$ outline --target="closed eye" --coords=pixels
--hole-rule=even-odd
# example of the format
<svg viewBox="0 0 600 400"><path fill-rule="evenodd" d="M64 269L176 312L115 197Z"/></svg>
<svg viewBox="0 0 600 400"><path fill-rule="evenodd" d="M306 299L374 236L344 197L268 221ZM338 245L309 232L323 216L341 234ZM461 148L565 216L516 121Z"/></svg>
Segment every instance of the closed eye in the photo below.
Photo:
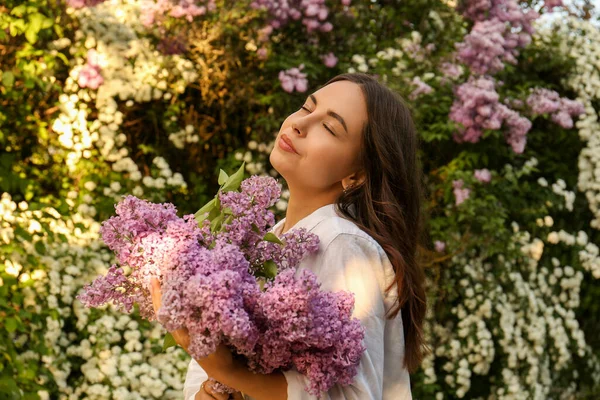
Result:
<svg viewBox="0 0 600 400"><path fill-rule="evenodd" d="M334 136L336 136L332 129L327 126L328 125L323 124L323 125L325 128L326 129ZM304 106L303 106L300 108L310 113L310 110L308 109Z"/></svg>

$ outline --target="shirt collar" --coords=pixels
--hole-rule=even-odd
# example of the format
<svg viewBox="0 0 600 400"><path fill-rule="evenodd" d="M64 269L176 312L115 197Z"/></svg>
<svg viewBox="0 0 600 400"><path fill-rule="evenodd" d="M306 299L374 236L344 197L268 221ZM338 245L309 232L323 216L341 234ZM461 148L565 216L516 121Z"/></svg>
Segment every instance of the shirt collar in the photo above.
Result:
<svg viewBox="0 0 600 400"><path fill-rule="evenodd" d="M336 203L332 203L323 206L317 209L310 214L305 217L297 222L293 227L288 230L288 232L293 229L304 228L308 231L311 231L319 222L328 217L337 216L342 216L336 212ZM271 231L272 232L279 236L284 223L286 219L285 217L275 224ZM350 207L350 212L353 213L354 209L353 203Z"/></svg>

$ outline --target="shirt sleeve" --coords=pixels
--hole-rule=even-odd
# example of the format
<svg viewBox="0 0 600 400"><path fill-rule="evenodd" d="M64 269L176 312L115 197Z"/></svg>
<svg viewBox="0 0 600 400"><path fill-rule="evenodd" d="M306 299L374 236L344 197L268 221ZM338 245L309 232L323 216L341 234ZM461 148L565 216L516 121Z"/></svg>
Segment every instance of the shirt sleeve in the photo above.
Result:
<svg viewBox="0 0 600 400"><path fill-rule="evenodd" d="M200 389L201 384L208 379L208 375L197 362L196 360L192 359L189 364L185 380L183 389L184 395L184 400L193 400Z"/></svg>
<svg viewBox="0 0 600 400"><path fill-rule="evenodd" d="M321 399L328 400L381 400L383 396L385 307L381 286L381 280L384 275L384 267L378 250L368 239L352 234L341 233L334 238L324 251L320 264L314 271L317 275L323 290L336 292L342 290L354 292L355 301L353 317L358 318L365 330L364 344L366 349L361 358L358 370L353 383L349 385L336 384L326 393L322 393ZM305 389L309 384L309 379L295 370L283 371L288 384L288 400L318 400L317 396L310 395Z"/></svg>

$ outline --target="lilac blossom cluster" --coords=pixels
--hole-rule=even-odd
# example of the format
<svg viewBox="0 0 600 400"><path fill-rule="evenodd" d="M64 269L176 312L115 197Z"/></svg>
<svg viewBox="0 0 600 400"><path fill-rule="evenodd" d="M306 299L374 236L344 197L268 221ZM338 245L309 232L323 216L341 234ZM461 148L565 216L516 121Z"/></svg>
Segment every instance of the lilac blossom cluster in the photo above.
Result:
<svg viewBox="0 0 600 400"><path fill-rule="evenodd" d="M484 183L488 183L490 182L492 177L491 173L488 169L484 168L485 169L476 169L474 172L474 177L480 182Z"/></svg>
<svg viewBox="0 0 600 400"><path fill-rule="evenodd" d="M453 180L452 183L453 189L453 193L455 197L455 205L459 205L467 199L469 198L470 194L470 189L468 188L462 187L464 186L464 182L461 178L457 180Z"/></svg>
<svg viewBox="0 0 600 400"><path fill-rule="evenodd" d="M325 65L329 68L334 68L338 61L338 58L334 55L333 51L321 56L320 57Z"/></svg>
<svg viewBox="0 0 600 400"><path fill-rule="evenodd" d="M98 54L95 49L90 49L87 54L87 62L81 70L80 70L78 78L78 85L83 88L88 87L95 90L105 81L101 74L101 69L99 65Z"/></svg>
<svg viewBox="0 0 600 400"><path fill-rule="evenodd" d="M447 61L442 63L441 62L439 69L443 76L440 82L443 84L447 83L451 83L451 81L458 79L464 72L461 66L453 62Z"/></svg>
<svg viewBox="0 0 600 400"><path fill-rule="evenodd" d="M162 25L165 17L169 16L175 18L184 18L191 23L194 17L200 16L205 14L209 11L214 11L216 8L215 0L210 0L204 5L198 5L198 0L156 0L152 2L148 2L147 6L143 8L140 18L143 25L148 28Z"/></svg>
<svg viewBox="0 0 600 400"><path fill-rule="evenodd" d="M429 94L433 92L433 88L429 85L421 80L421 78L417 76L412 79L411 84L416 87L408 96L410 100L414 100L422 95Z"/></svg>
<svg viewBox="0 0 600 400"><path fill-rule="evenodd" d="M364 332L358 319L351 319L352 310L354 305L354 296L352 292L342 292L332 293L319 290L320 286L314 274L308 270L302 270L299 277L295 277L293 269L286 269L276 276L275 281L267 283L266 290L259 299L259 307L263 314L260 319L262 323L261 335L258 340L255 354L249 361L252 370L262 373L269 373L278 368L286 369L292 366L310 379L310 386L304 390L314 395L318 395L320 391L326 391L336 383L350 384L357 370L362 353L365 349L362 343Z"/></svg>
<svg viewBox="0 0 600 400"><path fill-rule="evenodd" d="M75 8L92 7L102 3L107 0L66 0L66 2L67 6Z"/></svg>
<svg viewBox="0 0 600 400"><path fill-rule="evenodd" d="M450 119L462 125L452 137L457 143L468 142L475 143L480 140L484 129L499 130L503 125L508 129L505 133L505 138L515 153L522 153L526 143L526 135L531 127L531 121L499 102L499 96L495 89L495 84L492 78L486 76L477 78L471 76L468 81L455 89L455 99L449 115Z"/></svg>
<svg viewBox="0 0 600 400"><path fill-rule="evenodd" d="M295 90L299 92L303 92L307 91L308 81L306 78L307 74L300 71L304 68L304 64L301 64L298 68L295 67L284 71L280 71L278 77L284 90L289 93L293 92Z"/></svg>
<svg viewBox="0 0 600 400"><path fill-rule="evenodd" d="M278 368L295 368L310 379L309 392L327 391L334 383L349 384L355 375L364 348L361 342L364 334L359 320L351 317L354 301L353 293L347 292L333 293L322 291L315 275L307 269L296 277L296 266L308 254L319 249L318 237L302 228L285 233L279 238L267 240L269 227L274 223L274 215L268 210L278 199L282 189L273 178L254 176L241 182L240 191L220 191L216 198L222 224L217 230L205 212L200 220L192 214L178 218L174 204L156 204L128 195L115 206L116 215L102 223L101 235L108 247L113 250L120 266L112 265L105 276L98 277L76 297L88 307L98 307L111 302L124 312L131 312L135 302L139 305L141 316L149 320L157 319L169 332L186 327L190 336L189 354L196 359L208 356L222 343L228 345L237 356L244 358L252 371L266 373ZM155 316L149 289L152 276L161 281L162 305ZM269 261L279 267L274 279L264 282L260 267ZM219 384L220 391L232 393L233 389Z"/></svg>
<svg viewBox="0 0 600 400"><path fill-rule="evenodd" d="M302 23L306 28L308 32L319 31L324 32L328 32L333 29L333 25L326 20L329 14L329 10L325 4L325 0L303 0L301 1L295 0L290 1L286 0L255 0L250 3L251 7L255 9L262 9L267 10L272 19L268 22L273 28L278 29L286 25L292 20L298 20L302 18ZM346 6L350 4L351 0L342 0L342 4Z"/></svg>
<svg viewBox="0 0 600 400"><path fill-rule="evenodd" d="M585 107L581 102L565 98L561 98L559 94L555 91L543 88L530 89L531 92L526 101L531 110L535 114L551 114L551 120L563 128L568 129L573 128L573 117L579 116L585 112Z"/></svg>
<svg viewBox="0 0 600 400"><path fill-rule="evenodd" d="M519 53L517 48L527 46L531 41L531 36L535 31L532 22L539 17L539 13L532 9L526 11L520 7L516 0L472 0L461 3L460 10L465 17L476 21L470 33L465 36L464 42L456 44L459 59L470 67L473 72L481 74L498 72L504 68L504 62L516 64L516 58Z"/></svg>

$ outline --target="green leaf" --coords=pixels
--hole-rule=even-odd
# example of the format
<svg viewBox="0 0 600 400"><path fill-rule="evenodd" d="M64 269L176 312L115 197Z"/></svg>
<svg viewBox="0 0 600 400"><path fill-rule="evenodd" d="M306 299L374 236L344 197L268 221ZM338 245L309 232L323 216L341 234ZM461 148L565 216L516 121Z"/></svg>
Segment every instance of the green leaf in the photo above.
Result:
<svg viewBox="0 0 600 400"><path fill-rule="evenodd" d="M224 216L223 214L219 214L218 216L211 221L211 230L212 232L216 232L221 226Z"/></svg>
<svg viewBox="0 0 600 400"><path fill-rule="evenodd" d="M276 264L273 260L269 260L264 263L263 267L265 275L268 278L274 278L277 274L278 269Z"/></svg>
<svg viewBox="0 0 600 400"><path fill-rule="evenodd" d="M40 254L42 255L46 254L46 250L45 246L42 241L36 241L34 245L35 250Z"/></svg>
<svg viewBox="0 0 600 400"><path fill-rule="evenodd" d="M239 169L234 174L229 177L227 181L221 189L223 192L237 190L239 187L244 176L245 162L243 162Z"/></svg>
<svg viewBox="0 0 600 400"><path fill-rule="evenodd" d="M218 183L220 186L224 184L229 178L228 174L224 171L221 169L219 174Z"/></svg>
<svg viewBox="0 0 600 400"><path fill-rule="evenodd" d="M25 32L25 36L28 42L32 44L33 44L37 41L39 29L36 30L33 26L34 25L29 25L26 31Z"/></svg>
<svg viewBox="0 0 600 400"><path fill-rule="evenodd" d="M215 208L216 204L216 198L213 198L212 200L207 203L202 207L195 213L195 219L199 222L207 218L204 216L202 214L209 213Z"/></svg>
<svg viewBox="0 0 600 400"><path fill-rule="evenodd" d="M58 58L62 60L65 64L65 65L69 65L69 61L66 56L62 53L58 52L56 55Z"/></svg>
<svg viewBox="0 0 600 400"><path fill-rule="evenodd" d="M252 226L252 230L257 233L260 233L260 231L257 225L253 223Z"/></svg>
<svg viewBox="0 0 600 400"><path fill-rule="evenodd" d="M174 338L171 333L167 332L167 333L165 336L163 344L163 351L164 351L170 347L176 346L177 344Z"/></svg>
<svg viewBox="0 0 600 400"><path fill-rule="evenodd" d="M12 15L14 15L21 18L27 9L26 5L24 4L18 6L13 8L10 13Z"/></svg>
<svg viewBox="0 0 600 400"><path fill-rule="evenodd" d="M10 333L14 332L17 329L18 323L16 319L11 317L6 318L6 319L4 324L7 331Z"/></svg>
<svg viewBox="0 0 600 400"><path fill-rule="evenodd" d="M13 85L15 80L14 74L10 71L4 71L2 75L2 82L5 87L10 89Z"/></svg>
<svg viewBox="0 0 600 400"><path fill-rule="evenodd" d="M264 235L263 240L274 243L277 243L282 245L284 244L274 233L270 232L269 232Z"/></svg>

